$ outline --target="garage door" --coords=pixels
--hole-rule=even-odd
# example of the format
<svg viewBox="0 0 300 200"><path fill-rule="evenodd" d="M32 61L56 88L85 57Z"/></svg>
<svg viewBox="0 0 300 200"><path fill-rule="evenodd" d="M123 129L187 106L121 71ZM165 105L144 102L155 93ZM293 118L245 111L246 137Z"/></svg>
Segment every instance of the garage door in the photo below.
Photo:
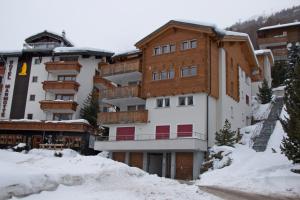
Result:
<svg viewBox="0 0 300 200"><path fill-rule="evenodd" d="M113 152L113 160L120 162L126 163L125 162L125 152Z"/></svg>
<svg viewBox="0 0 300 200"><path fill-rule="evenodd" d="M143 153L135 152L137 153L130 153L129 164L129 165L133 167L137 167L141 169L143 169Z"/></svg>
<svg viewBox="0 0 300 200"><path fill-rule="evenodd" d="M178 152L177 154L176 152L176 179L186 180L190 180L193 179L193 153L182 152Z"/></svg>

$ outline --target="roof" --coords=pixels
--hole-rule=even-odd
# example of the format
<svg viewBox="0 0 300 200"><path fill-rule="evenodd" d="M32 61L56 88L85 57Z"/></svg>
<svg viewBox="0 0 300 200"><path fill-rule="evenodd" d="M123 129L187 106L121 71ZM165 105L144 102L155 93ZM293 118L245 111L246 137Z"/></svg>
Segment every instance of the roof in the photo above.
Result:
<svg viewBox="0 0 300 200"><path fill-rule="evenodd" d="M66 46L70 46L70 47L74 46L74 44L64 36L61 35L57 33L45 30L45 31L38 33L27 38L25 40L26 43L31 43L35 40L41 37L47 36L64 42Z"/></svg>
<svg viewBox="0 0 300 200"><path fill-rule="evenodd" d="M138 55L142 53L142 51L138 49L133 49L135 50L126 51L118 53L113 56L113 58L122 57L124 56L125 58L125 56Z"/></svg>
<svg viewBox="0 0 300 200"><path fill-rule="evenodd" d="M267 30L281 28L295 26L300 26L300 22L292 22L294 23L279 24L271 26L261 27L263 28L258 29L258 31Z"/></svg>
<svg viewBox="0 0 300 200"><path fill-rule="evenodd" d="M171 20L165 24L154 31L136 43L135 45L139 48L141 47L149 41L154 38L162 32L163 32L172 26L177 27L183 27L188 28L194 30L201 30L201 32L203 32L214 35L215 36L221 40L226 41L246 41L253 56L252 56L256 64L257 67L259 64L254 52L254 48L248 34L239 32L229 31L222 29L218 28L215 24L195 21L189 20Z"/></svg>
<svg viewBox="0 0 300 200"><path fill-rule="evenodd" d="M115 53L101 49L92 48L86 47L55 47L53 51L55 55L72 55L76 54L83 55L103 56L111 56Z"/></svg>
<svg viewBox="0 0 300 200"><path fill-rule="evenodd" d="M274 62L274 59L272 51L269 49L261 49L259 50L255 50L255 52L256 56L265 55L267 55L269 58L271 64L275 63Z"/></svg>
<svg viewBox="0 0 300 200"><path fill-rule="evenodd" d="M4 56L5 57L9 56L13 57L16 56L17 57L21 55L22 53L22 51L18 50L14 50L16 51L0 51L0 56Z"/></svg>

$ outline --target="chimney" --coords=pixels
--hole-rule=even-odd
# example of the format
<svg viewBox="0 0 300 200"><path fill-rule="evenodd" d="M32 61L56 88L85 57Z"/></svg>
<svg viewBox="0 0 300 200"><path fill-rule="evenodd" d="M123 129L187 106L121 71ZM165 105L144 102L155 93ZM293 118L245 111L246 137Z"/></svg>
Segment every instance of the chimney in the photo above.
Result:
<svg viewBox="0 0 300 200"><path fill-rule="evenodd" d="M62 37L65 38L66 33L63 29L62 33Z"/></svg>

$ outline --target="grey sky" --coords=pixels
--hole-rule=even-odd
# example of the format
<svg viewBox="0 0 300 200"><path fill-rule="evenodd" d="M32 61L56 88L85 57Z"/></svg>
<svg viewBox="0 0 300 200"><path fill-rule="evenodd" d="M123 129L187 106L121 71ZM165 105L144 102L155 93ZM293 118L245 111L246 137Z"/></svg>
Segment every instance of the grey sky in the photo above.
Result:
<svg viewBox="0 0 300 200"><path fill-rule="evenodd" d="M245 20L251 17L263 14L269 14L279 10L300 4L300 0L203 0L104 0L0 0L0 31L0 51L21 49L25 38L45 29L61 33L64 29L68 38L78 46L91 47L105 49L117 52L133 49L136 42L151 32L171 19L185 19L206 22L210 22L216 24L221 28L229 26L240 20Z"/></svg>

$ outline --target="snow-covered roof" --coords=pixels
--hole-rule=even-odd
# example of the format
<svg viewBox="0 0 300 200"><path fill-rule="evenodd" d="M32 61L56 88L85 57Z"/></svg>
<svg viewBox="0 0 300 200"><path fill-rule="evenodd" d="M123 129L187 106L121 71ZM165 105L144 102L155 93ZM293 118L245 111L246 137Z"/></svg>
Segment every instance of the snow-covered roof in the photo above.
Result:
<svg viewBox="0 0 300 200"><path fill-rule="evenodd" d="M134 49L134 50L125 51L121 52L118 52L118 53L114 55L114 57L125 56L135 54L137 54L141 52L142 51L138 49Z"/></svg>
<svg viewBox="0 0 300 200"><path fill-rule="evenodd" d="M8 51L0 51L0 56L18 56L22 54L22 51L18 50L10 50Z"/></svg>
<svg viewBox="0 0 300 200"><path fill-rule="evenodd" d="M274 59L272 51L269 49L262 49L258 50L255 50L255 54L258 55L270 55L272 63L274 62Z"/></svg>
<svg viewBox="0 0 300 200"><path fill-rule="evenodd" d="M294 26L299 26L300 24L300 22L292 22L294 23L279 24L271 26L261 27L263 28L258 29L259 31L264 30L266 30L280 28Z"/></svg>
<svg viewBox="0 0 300 200"><path fill-rule="evenodd" d="M99 54L105 54L111 56L115 53L106 50L93 48L85 47L57 47L53 50L55 54L60 54L77 53L82 54L82 53L86 54L90 54L94 55Z"/></svg>

